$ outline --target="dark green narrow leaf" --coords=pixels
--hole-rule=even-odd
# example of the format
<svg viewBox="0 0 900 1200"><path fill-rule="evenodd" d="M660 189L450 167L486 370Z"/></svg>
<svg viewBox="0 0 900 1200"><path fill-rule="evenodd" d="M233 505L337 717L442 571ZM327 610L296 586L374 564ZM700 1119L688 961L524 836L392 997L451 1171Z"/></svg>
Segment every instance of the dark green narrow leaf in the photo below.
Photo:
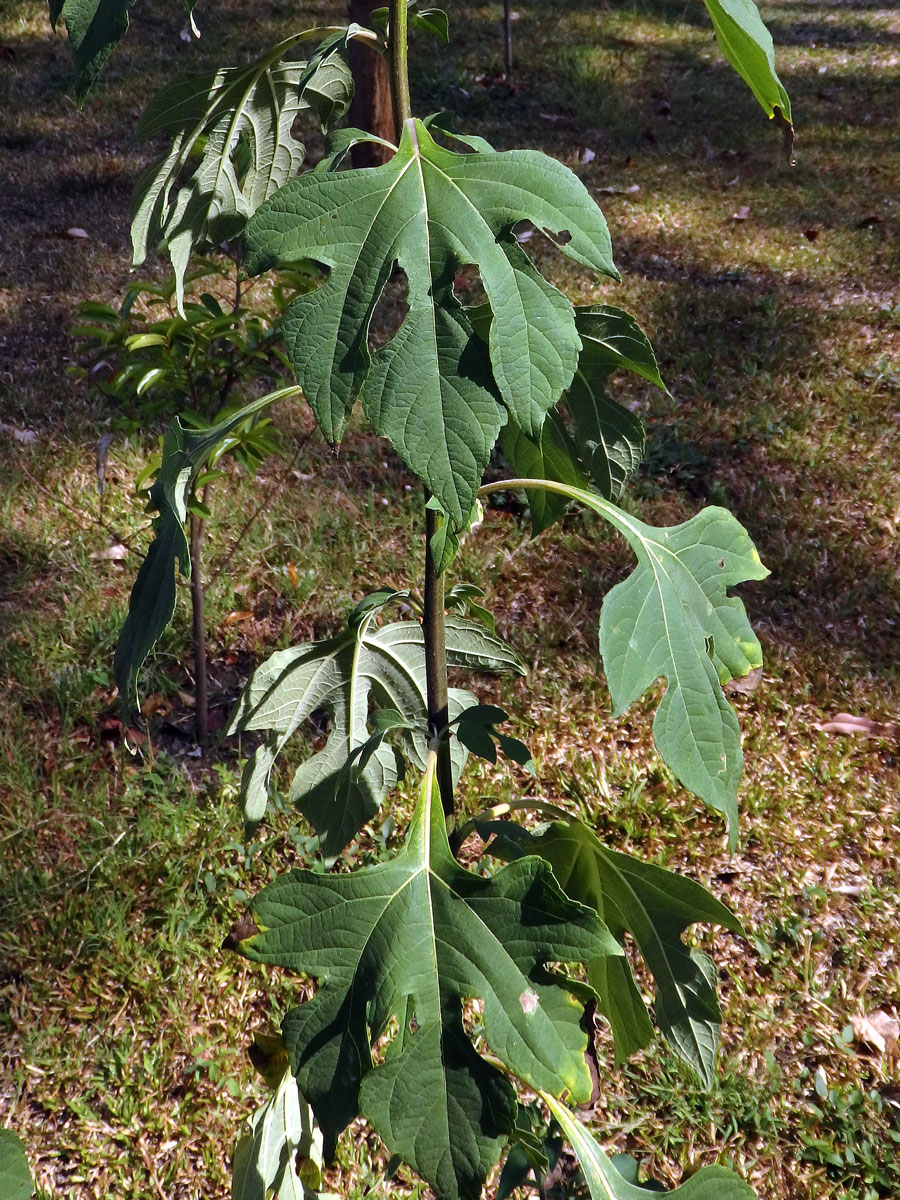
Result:
<svg viewBox="0 0 900 1200"><path fill-rule="evenodd" d="M60 18L65 22L73 54L76 78L75 98L78 104L82 104L110 54L127 31L130 10L135 0L50 0L50 18L54 30Z"/></svg>
<svg viewBox="0 0 900 1200"><path fill-rule="evenodd" d="M131 592L128 614L117 643L114 671L122 705L128 710L136 705L138 676L143 662L172 620L176 599L175 566L186 576L190 573L189 550L184 530L193 483L214 450L245 422L278 400L297 394L299 388L293 386L277 390L237 410L215 425L201 430L186 429L178 417L173 421L164 439L162 462L150 494L151 503L158 513L153 525L154 537Z"/></svg>
<svg viewBox="0 0 900 1200"><path fill-rule="evenodd" d="M757 5L751 0L703 0L713 23L718 44L727 60L750 88L758 102L771 119L778 112L791 129L792 119L790 100L776 72L772 37L761 18Z"/></svg>
<svg viewBox="0 0 900 1200"><path fill-rule="evenodd" d="M171 509L167 509L154 523L154 537L139 571L130 595L128 614L120 632L115 652L114 673L122 703L129 708L137 703L137 682L140 668L150 652L172 620L176 603L175 564L186 577L190 572L188 544L184 533L183 522Z"/></svg>

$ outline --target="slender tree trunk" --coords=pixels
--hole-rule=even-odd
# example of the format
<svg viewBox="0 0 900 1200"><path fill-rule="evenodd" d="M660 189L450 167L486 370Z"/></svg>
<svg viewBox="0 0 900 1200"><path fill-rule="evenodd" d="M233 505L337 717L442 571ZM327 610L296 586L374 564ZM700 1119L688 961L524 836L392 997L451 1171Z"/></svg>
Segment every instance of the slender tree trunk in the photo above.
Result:
<svg viewBox="0 0 900 1200"><path fill-rule="evenodd" d="M349 64L354 76L355 91L349 114L350 125L393 142L395 133L389 71L384 58L361 40L353 39L349 47ZM373 143L361 143L352 149L352 162L355 167L377 166L389 160L391 154L387 148ZM369 25L371 11L384 5L384 0L349 0L349 19L363 25Z"/></svg>

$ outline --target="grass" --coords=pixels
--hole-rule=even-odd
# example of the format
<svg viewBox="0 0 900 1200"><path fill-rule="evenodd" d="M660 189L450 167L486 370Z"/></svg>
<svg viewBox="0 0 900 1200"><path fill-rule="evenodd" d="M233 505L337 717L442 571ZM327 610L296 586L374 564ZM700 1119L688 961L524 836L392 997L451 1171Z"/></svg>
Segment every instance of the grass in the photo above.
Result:
<svg viewBox="0 0 900 1200"><path fill-rule="evenodd" d="M609 219L623 284L601 286L538 245L534 251L559 285L580 300L602 298L635 310L654 339L673 400L629 383L626 395L647 420L651 447L631 500L647 521L679 521L707 502L727 503L750 530L772 577L741 590L767 656L758 691L734 698L746 739L741 851L728 855L721 824L682 792L651 750L652 695L614 721L596 655L596 620L603 594L629 567L629 553L593 518L580 515L533 543L520 516L492 509L458 561L460 577L488 583L490 608L531 669L527 681L477 684L480 695L513 711L540 764L533 794L575 807L615 846L690 872L739 911L750 939L702 931L697 942L717 958L725 1017L719 1083L706 1094L660 1044L606 1078L594 1119L613 1147L639 1155L667 1182L721 1155L776 1200L871 1200L899 1193L900 1096L894 1063L853 1040L851 1017L900 1005L896 865L898 758L895 743L825 735L816 727L839 710L891 721L899 710L896 440L900 359L897 123L900 20L892 7L852 3L826 10L795 0L765 5L798 124L797 166L786 166L776 135L717 55L702 6L694 0L649 0L638 7L560 0L519 6L516 91L491 83L502 63L498 5L453 5L451 47L416 43L413 87L424 111L447 107L499 147L537 145L572 165L598 197ZM159 710L138 758L126 752L112 694L111 653L147 529L131 487L160 430L114 440L101 510L93 449L118 416L66 370L77 350L68 334L79 299L119 300L128 283L128 194L150 152L127 140L145 99L173 69L244 59L293 25L291 5L232 0L200 18L202 42L187 48L177 38L184 14L159 2L135 9L133 30L82 115L70 105L67 52L37 1L10 3L2 13L3 274L0 283L0 606L5 684L0 697L0 1116L25 1136L42 1197L224 1198L237 1124L260 1096L243 1047L290 1003L291 982L218 952L230 921L277 867L310 859L309 832L285 810L245 847L233 801L241 748L227 744L208 766L189 755L190 656L185 604L145 680ZM415 580L420 562L414 483L377 441L355 427L339 460L312 438L290 476L286 467L310 424L302 409L277 411L284 451L254 484L236 472L221 482L208 562L223 559L261 487L271 498L209 598L210 641L222 719L249 664L275 647L328 634L365 590ZM418 1194L407 1178L385 1183L377 1138L356 1128L342 1145L331 1185L342 1196ZM462 794L466 810L519 793L519 777L475 765ZM306 5L301 24L335 17L337 4ZM96 556L120 540L137 548L122 564ZM377 828L358 847L362 859L382 854Z"/></svg>

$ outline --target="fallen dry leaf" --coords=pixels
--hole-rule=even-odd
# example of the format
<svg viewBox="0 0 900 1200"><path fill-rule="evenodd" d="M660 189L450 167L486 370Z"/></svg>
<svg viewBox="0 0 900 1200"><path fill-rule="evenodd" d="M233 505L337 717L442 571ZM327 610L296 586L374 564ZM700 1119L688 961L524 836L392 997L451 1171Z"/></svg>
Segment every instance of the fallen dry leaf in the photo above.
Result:
<svg viewBox="0 0 900 1200"><path fill-rule="evenodd" d="M844 713L838 713L829 721L813 724L813 728L826 733L859 734L875 738L893 738L900 741L900 724L893 722L883 723L874 721L868 718Z"/></svg>
<svg viewBox="0 0 900 1200"><path fill-rule="evenodd" d="M228 626L236 623L243 622L253 619L254 615L253 611L249 610L242 610L229 612L224 619L224 624Z"/></svg>
<svg viewBox="0 0 900 1200"><path fill-rule="evenodd" d="M10 435L14 440L23 445L29 445L37 440L37 435L33 430L21 429L6 423L0 422L0 432Z"/></svg>
<svg viewBox="0 0 900 1200"><path fill-rule="evenodd" d="M94 552L90 557L95 561L122 561L127 558L130 552L127 547L120 543L115 543L102 550Z"/></svg>
<svg viewBox="0 0 900 1200"><path fill-rule="evenodd" d="M850 1021L856 1041L882 1054L893 1054L896 1049L900 1035L900 1022L881 1008L875 1010L867 1016L853 1016Z"/></svg>
<svg viewBox="0 0 900 1200"><path fill-rule="evenodd" d="M746 676L730 680L724 686L725 693L735 693L749 695L755 691L761 682L763 673L761 668L754 668Z"/></svg>

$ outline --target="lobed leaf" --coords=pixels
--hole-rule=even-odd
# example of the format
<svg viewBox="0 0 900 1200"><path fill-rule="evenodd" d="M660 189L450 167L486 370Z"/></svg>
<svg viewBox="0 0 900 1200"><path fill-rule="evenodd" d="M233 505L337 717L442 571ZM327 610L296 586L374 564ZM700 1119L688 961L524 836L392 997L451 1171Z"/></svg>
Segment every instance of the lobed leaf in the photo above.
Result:
<svg viewBox="0 0 900 1200"><path fill-rule="evenodd" d="M301 167L306 149L290 132L298 112L313 107L325 125L345 114L352 96L352 78L342 56L348 39L362 32L356 25L324 39L306 62L284 61L287 54L303 41L319 35L323 30L308 30L289 37L246 66L226 68L177 80L154 95L142 117L135 137L142 140L163 133L169 142L167 152L140 175L132 200L133 265L142 264L151 245L167 249L175 275L178 306L182 308L184 275L193 250L232 239L241 232L248 217Z"/></svg>
<svg viewBox="0 0 900 1200"><path fill-rule="evenodd" d="M483 487L481 495L507 488L545 488L591 508L611 523L630 543L639 562L634 572L604 597L600 620L600 649L616 715L622 712L661 676L667 686L652 726L657 750L686 787L727 817L732 848L737 844L737 791L743 764L738 721L721 685L762 665L761 649L740 600L727 594L729 588L748 580L762 580L768 575L746 531L728 511L712 505L680 525L660 529L645 524L595 494L561 483L516 479Z"/></svg>
<svg viewBox="0 0 900 1200"><path fill-rule="evenodd" d="M299 1083L322 1125L327 1145L361 1112L389 1147L430 1183L440 1200L475 1200L515 1125L516 1095L503 1074L476 1052L463 1024L463 1001L482 1000L484 1037L494 1053L527 1085L583 1101L592 1094L577 987L547 969L547 963L584 961L622 951L595 913L565 898L546 864L533 856L503 868L490 879L469 873L453 858L433 777L435 756L432 751L404 849L393 860L343 875L293 871L268 885L226 942L250 958L316 977L319 985L312 999L287 1013L282 1030ZM398 1023L381 1061L374 1065L370 1047L394 1022Z"/></svg>
<svg viewBox="0 0 900 1200"><path fill-rule="evenodd" d="M600 622L600 649L616 715L622 712L659 677L665 677L667 686L653 723L654 741L663 758L687 788L727 817L732 847L737 841L737 790L743 767L738 721L721 685L762 665L762 651L739 599L727 596L727 588L748 580L760 580L769 575L745 530L726 509L710 506L680 525L658 530L596 501L591 505L604 513L629 541L638 558L638 566L628 579L614 587L603 600Z"/></svg>
<svg viewBox="0 0 900 1200"><path fill-rule="evenodd" d="M259 209L246 228L246 267L250 273L310 257L322 262L331 272L320 290L295 300L283 319L288 355L327 439L339 442L357 395L374 427L425 482L451 520L460 527L470 513L489 453L508 416L526 432L537 435L545 415L572 380L581 344L570 303L543 279L511 235L514 224L530 219L576 261L616 278L604 217L578 179L560 164L534 151L454 153L437 144L422 121L408 121L395 157L382 167L331 174L308 173L288 183ZM367 345L369 323L389 276L397 265L407 277L409 311L391 342L372 356ZM458 265L477 264L493 315L486 352L452 289Z"/></svg>
<svg viewBox="0 0 900 1200"><path fill-rule="evenodd" d="M730 910L697 882L604 846L587 826L577 820L552 822L537 835L507 821L476 822L481 837L495 835L489 852L506 860L534 853L550 863L557 881L570 898L595 909L622 946L629 932L646 963L656 986L654 1006L658 1026L680 1055L699 1073L708 1087L712 1082L721 1016L716 994L716 971L709 959L684 945L681 934L695 922L715 923L742 934L742 925ZM653 1031L626 958L603 958L588 964L588 980L599 996L599 1006L612 1027L617 1061L622 1061L649 1043Z"/></svg>
<svg viewBox="0 0 900 1200"><path fill-rule="evenodd" d="M592 1135L570 1110L553 1096L542 1093L541 1097L560 1126L575 1152L587 1184L591 1200L647 1200L648 1195L665 1194L675 1200L757 1200L753 1189L727 1168L717 1165L703 1167L678 1187L670 1191L656 1188L651 1190L631 1182L623 1176Z"/></svg>
<svg viewBox="0 0 900 1200"><path fill-rule="evenodd" d="M406 755L424 769L427 738L427 702L423 632L418 622L402 621L379 626L373 621L378 609L369 606L337 637L275 653L254 672L239 702L230 732L265 730L268 736L246 766L241 787L242 810L248 827L253 830L265 813L268 774L278 754L303 722L317 711L327 712L331 724L324 748L301 763L291 785L291 797L321 836L323 854L335 857L371 818L402 775L402 762L393 746L385 740L386 727L364 755L362 749L371 739L371 709L392 710ZM518 655L478 623L446 617L447 662L451 666L495 672L523 670ZM450 689L450 718L476 703L470 692ZM455 739L450 746L457 777L465 760L465 748ZM378 597L382 604L392 597L389 593Z"/></svg>

